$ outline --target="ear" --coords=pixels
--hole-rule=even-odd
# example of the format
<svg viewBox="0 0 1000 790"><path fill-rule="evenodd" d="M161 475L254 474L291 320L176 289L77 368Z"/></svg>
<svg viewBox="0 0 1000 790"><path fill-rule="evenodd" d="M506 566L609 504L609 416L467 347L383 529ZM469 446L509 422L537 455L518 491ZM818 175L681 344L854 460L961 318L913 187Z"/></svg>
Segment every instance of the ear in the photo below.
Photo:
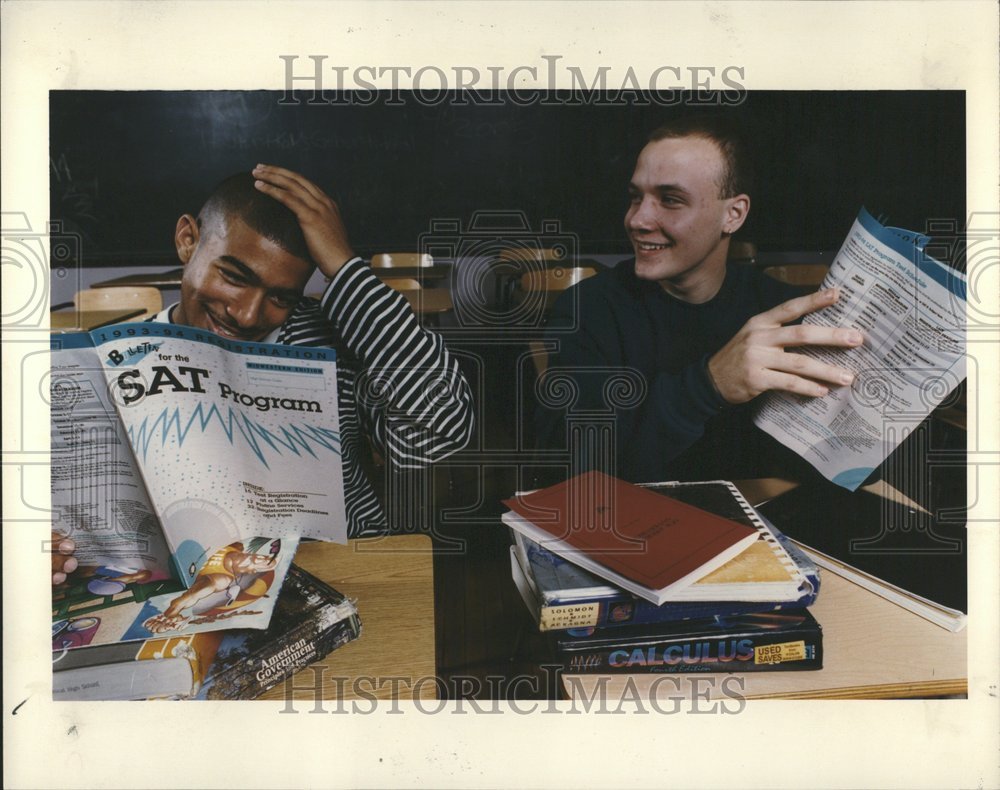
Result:
<svg viewBox="0 0 1000 790"><path fill-rule="evenodd" d="M200 240L200 230L196 220L191 214L184 214L178 219L175 230L175 245L178 256L182 264L188 264Z"/></svg>
<svg viewBox="0 0 1000 790"><path fill-rule="evenodd" d="M745 194L741 194L727 200L727 205L723 225L723 232L732 236L744 223L749 213L750 207L750 197Z"/></svg>

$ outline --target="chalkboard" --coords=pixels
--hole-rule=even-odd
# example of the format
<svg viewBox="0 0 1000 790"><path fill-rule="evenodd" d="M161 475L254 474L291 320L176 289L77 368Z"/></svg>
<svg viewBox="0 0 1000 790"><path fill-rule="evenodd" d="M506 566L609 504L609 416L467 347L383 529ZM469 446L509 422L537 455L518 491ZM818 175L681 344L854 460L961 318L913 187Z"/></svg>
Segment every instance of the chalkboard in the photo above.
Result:
<svg viewBox="0 0 1000 790"><path fill-rule="evenodd" d="M582 254L628 253L622 228L628 178L646 135L669 115L691 110L683 105L612 101L612 96L596 94L574 104L552 100L547 93L486 105L451 95L431 106L406 93L380 94L370 103L312 104L304 93L295 104L283 104L281 91L53 91L50 95L50 217L81 237L85 265L159 264L174 261L172 233L178 215L197 211L212 186L231 173L250 169L257 161L279 164L308 175L339 201L355 247L363 253L416 249L421 236L448 219L462 234L475 213L522 212L529 228L519 233L537 236L544 228L575 238ZM739 107L756 151L758 177L750 220L742 234L764 250L836 250L861 204L894 224L923 230L928 219L947 219L961 227L965 216L965 95L957 91L863 92L749 92Z"/></svg>

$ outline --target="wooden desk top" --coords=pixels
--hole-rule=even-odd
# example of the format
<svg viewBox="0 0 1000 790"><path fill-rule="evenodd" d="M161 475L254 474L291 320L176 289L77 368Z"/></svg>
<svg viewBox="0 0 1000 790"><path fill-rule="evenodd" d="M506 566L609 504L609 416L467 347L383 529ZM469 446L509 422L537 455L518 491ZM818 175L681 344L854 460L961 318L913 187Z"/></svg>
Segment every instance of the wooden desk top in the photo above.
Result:
<svg viewBox="0 0 1000 790"><path fill-rule="evenodd" d="M88 330L120 322L144 313L143 308L137 308L79 311L72 309L50 312L50 329L54 331L77 331Z"/></svg>
<svg viewBox="0 0 1000 790"><path fill-rule="evenodd" d="M134 274L111 279L95 283L89 286L93 288L134 285L145 285L159 287L175 287L180 285L183 271L182 266L173 269L147 274Z"/></svg>
<svg viewBox="0 0 1000 790"><path fill-rule="evenodd" d="M437 264L428 267L410 266L388 267L372 267L371 271L379 278L413 278L419 280L443 279L449 275L452 267L448 265Z"/></svg>
<svg viewBox="0 0 1000 790"><path fill-rule="evenodd" d="M315 696L312 686L323 680L322 699L392 698L392 678L396 678L398 699L435 699L437 694L434 678L436 674L432 542L427 535L398 535L389 537L352 540L346 545L317 542L304 543L299 548L295 562L352 599L356 599L363 629L360 637L293 676L294 699L313 700ZM263 694L262 699L281 700L285 698L284 683Z"/></svg>
<svg viewBox="0 0 1000 790"><path fill-rule="evenodd" d="M659 696L665 697L693 690L692 677L700 678L699 691L715 698L726 696L720 679L737 678L726 682L730 691L741 683L744 698L827 699L867 698L876 699L967 694L967 631L951 633L833 573L823 571L818 601L810 609L823 629L824 669L817 671L767 672L722 674L673 675L678 680L659 684ZM648 696L655 680L663 674L607 674L607 700L619 700L629 678L639 693ZM571 697L593 694L602 675L563 675L564 691ZM705 683L705 678L717 678L714 684Z"/></svg>

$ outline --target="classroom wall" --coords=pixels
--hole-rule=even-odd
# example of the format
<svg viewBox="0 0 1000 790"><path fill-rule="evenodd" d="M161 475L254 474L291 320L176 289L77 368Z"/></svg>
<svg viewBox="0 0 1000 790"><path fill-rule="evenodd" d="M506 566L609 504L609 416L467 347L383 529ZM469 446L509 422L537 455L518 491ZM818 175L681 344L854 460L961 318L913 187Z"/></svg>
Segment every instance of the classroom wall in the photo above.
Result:
<svg viewBox="0 0 1000 790"><path fill-rule="evenodd" d="M519 98L496 95L497 104L483 105L453 94L433 106L407 93L350 96L341 104L282 103L282 91L53 91L50 95L50 217L79 241L78 261L85 267L173 266L172 232L179 214L197 211L211 185L262 160L305 172L339 201L355 247L363 254L437 244L445 250L495 237L566 239L586 256L628 254L622 229L628 179L645 135L668 115L706 108L620 101L606 93L568 104L553 93ZM965 215L964 93L957 91L768 91L747 93L739 106L726 108L742 117L756 152L758 176L750 219L742 234L769 252L836 250L861 205L897 225L922 229L932 217L962 222Z"/></svg>

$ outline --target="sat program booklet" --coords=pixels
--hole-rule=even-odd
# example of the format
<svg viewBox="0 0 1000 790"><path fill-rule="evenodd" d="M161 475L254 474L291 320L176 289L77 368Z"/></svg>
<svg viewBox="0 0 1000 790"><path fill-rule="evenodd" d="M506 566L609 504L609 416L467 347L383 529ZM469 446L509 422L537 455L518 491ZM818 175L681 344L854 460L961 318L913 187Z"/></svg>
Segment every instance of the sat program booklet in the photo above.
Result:
<svg viewBox="0 0 1000 790"><path fill-rule="evenodd" d="M53 334L51 341L51 488L54 530L75 539L80 569L53 593L54 649L73 648L102 639L140 639L182 631L186 628L266 627L275 597L301 536L346 543L335 350L234 341L198 329L158 323L119 324L87 333Z"/></svg>

